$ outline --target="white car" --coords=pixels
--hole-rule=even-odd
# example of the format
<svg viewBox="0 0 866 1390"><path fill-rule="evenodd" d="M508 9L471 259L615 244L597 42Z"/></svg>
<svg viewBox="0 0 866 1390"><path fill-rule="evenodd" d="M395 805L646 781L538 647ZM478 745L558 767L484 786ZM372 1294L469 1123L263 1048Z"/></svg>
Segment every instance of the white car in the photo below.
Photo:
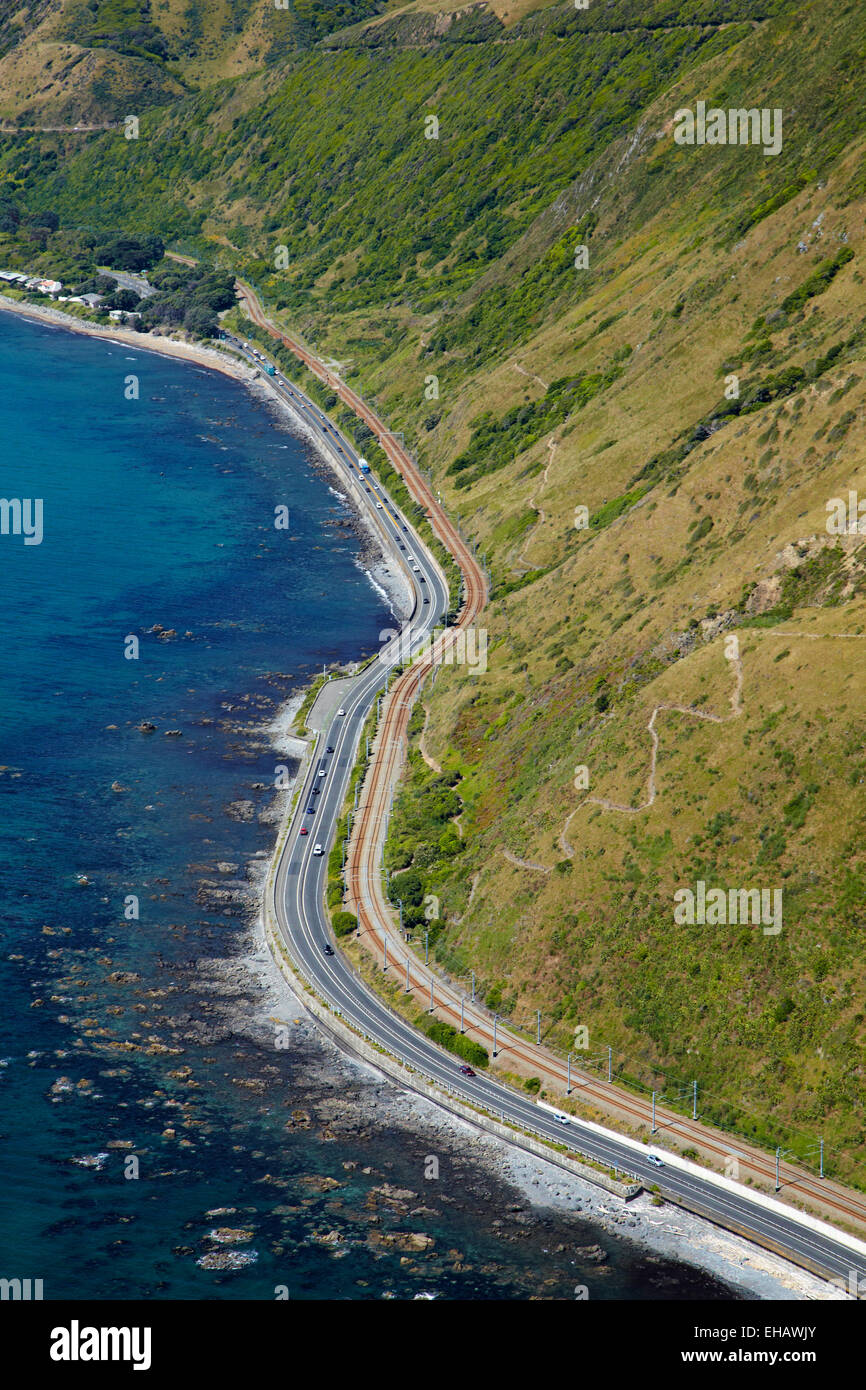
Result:
<svg viewBox="0 0 866 1390"><path fill-rule="evenodd" d="M647 1155L647 1161L655 1167L658 1168L663 1168L664 1164L660 1157L654 1154Z"/></svg>
<svg viewBox="0 0 866 1390"><path fill-rule="evenodd" d="M570 1118L565 1112L554 1112L553 1117L558 1123L566 1125L570 1123Z"/></svg>
<svg viewBox="0 0 866 1390"><path fill-rule="evenodd" d="M338 709L337 713L339 717L345 717L346 713L345 709L341 707Z"/></svg>
<svg viewBox="0 0 866 1390"><path fill-rule="evenodd" d="M379 501L376 504L376 509L382 509L382 505Z"/></svg>
<svg viewBox="0 0 866 1390"><path fill-rule="evenodd" d="M324 853L323 846L318 842L314 845L313 854L316 856L322 856Z"/></svg>

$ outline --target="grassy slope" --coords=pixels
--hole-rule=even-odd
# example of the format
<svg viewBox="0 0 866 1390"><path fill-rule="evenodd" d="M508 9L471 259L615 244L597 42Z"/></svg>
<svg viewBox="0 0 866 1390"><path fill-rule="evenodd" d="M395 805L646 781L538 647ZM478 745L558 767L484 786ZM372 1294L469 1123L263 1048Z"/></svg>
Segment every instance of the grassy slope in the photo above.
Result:
<svg viewBox="0 0 866 1390"><path fill-rule="evenodd" d="M610 1043L645 1082L658 1070L701 1083L705 1111L773 1142L824 1133L838 1172L863 1176L862 850L864 561L856 537L823 552L826 499L866 486L862 355L864 191L857 77L866 47L866 24L855 4L839 7L828 32L823 6L735 3L714 9L724 29L672 22L709 17L699 2L646 8L618 0L588 18L555 11L559 32L536 32L554 11L509 26L510 42L376 53L367 47L305 56L148 117L136 147L99 142L70 166L62 185L49 176L44 141L7 143L5 159L37 199L87 220L171 230L242 265L325 352L335 355L411 438L489 560L499 593L486 618L492 650L484 677L443 669L430 696L426 747L458 781L460 828L432 773L413 763L410 812L391 851L443 905L434 949L449 969L476 968L492 1003L523 1024L541 1007L553 1040L566 1047L576 1025L589 1025L592 1052ZM777 160L748 149L679 149L669 135L674 109L697 100L784 108L786 145ZM672 893L701 877L711 883L784 889L784 931L673 925ZM662 704L692 705L720 722L662 710L654 805L635 814L584 804L587 795L634 808L646 800L652 710ZM742 662L742 703L731 713L735 674L713 622L737 623ZM721 414L725 372L738 371L745 410L735 419ZM828 260L836 266L819 294L782 306ZM272 246L290 245L291 270L271 275ZM574 241L590 246L590 271L573 270ZM440 116L440 141L423 141L424 112ZM471 445L475 464L460 474L447 471ZM578 764L589 767L589 793L572 785ZM573 527L578 504L595 518L588 531ZM424 380L439 377L440 400L424 400ZM549 870L517 869L503 850Z"/></svg>
<svg viewBox="0 0 866 1390"><path fill-rule="evenodd" d="M308 47L328 33L375 13L378 0L292 0L286 9L252 0L98 0L25 1L0 19L0 117L21 123L70 124L114 121L126 114L163 105L202 85L245 75L300 48Z"/></svg>

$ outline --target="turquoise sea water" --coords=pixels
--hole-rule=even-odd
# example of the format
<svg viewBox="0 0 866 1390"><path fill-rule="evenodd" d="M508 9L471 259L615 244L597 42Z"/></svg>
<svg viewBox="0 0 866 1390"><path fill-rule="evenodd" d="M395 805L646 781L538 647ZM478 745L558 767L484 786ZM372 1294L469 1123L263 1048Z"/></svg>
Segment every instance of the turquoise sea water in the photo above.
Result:
<svg viewBox="0 0 866 1390"><path fill-rule="evenodd" d="M594 1297L672 1298L729 1296L717 1284L682 1266L650 1259L582 1222L532 1216L512 1191L443 1143L437 1191L389 1202L375 1187L420 1191L428 1142L394 1127L371 1091L305 1028L285 1052L237 1023L256 1012L254 993L211 968L242 953L246 907L214 897L207 885L239 883L251 858L269 853L275 828L257 817L270 805L276 756L263 730L279 704L323 665L374 650L389 613L359 565L359 541L344 525L350 514L316 466L309 445L278 425L269 408L233 380L192 365L1 314L0 319L0 497L43 500L42 544L0 535L0 896L0 1277L43 1278L46 1298L271 1298L281 1284L295 1297L410 1297L423 1290L454 1298L572 1297L575 1282L590 1282ZM245 1256L243 1268L219 1272L197 1262L227 1247ZM574 1252L598 1239L610 1256L603 1274ZM431 1249L400 1263L412 1231L433 1236ZM208 1235L223 1226L242 1234L228 1247ZM274 529L274 508L290 507L289 531ZM138 920L123 916L130 894L140 902ZM139 639L138 660L125 659L130 636ZM139 399L127 399L129 375L138 377Z"/></svg>

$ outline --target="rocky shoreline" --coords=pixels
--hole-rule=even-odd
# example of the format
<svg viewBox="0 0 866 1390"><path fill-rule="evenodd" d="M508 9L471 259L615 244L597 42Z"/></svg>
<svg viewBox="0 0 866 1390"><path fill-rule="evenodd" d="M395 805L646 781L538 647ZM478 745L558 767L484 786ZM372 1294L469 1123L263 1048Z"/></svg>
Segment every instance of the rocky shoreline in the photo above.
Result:
<svg viewBox="0 0 866 1390"><path fill-rule="evenodd" d="M492 1177L512 1190L515 1199L493 1226L506 1242L517 1212L553 1213L582 1221L640 1247L641 1257L689 1264L730 1286L736 1296L764 1300L840 1300L847 1295L790 1263L665 1202L658 1207L646 1193L626 1205L580 1178L480 1131L465 1120L421 1096L398 1087L369 1064L343 1052L325 1036L279 972L267 946L260 910L251 915L246 953L230 961L210 962L211 988L223 995L230 1026L261 1044L271 1047L275 1020L286 1020L292 1031L292 1046L321 1058L317 1066L331 1082L335 1072L349 1075L360 1098L349 1101L334 1097L316 1107L316 1122L325 1124L324 1138L350 1133L360 1136L384 1125L404 1128L422 1137L433 1153L450 1150L483 1167ZM607 1256L602 1241L575 1247L571 1252L603 1274ZM412 1215L416 1192L384 1195L393 1209ZM267 866L259 861L253 873L253 894L263 889ZM293 1123L308 1127L313 1121L307 1112L293 1116ZM243 1011L232 1010L230 995L245 999Z"/></svg>

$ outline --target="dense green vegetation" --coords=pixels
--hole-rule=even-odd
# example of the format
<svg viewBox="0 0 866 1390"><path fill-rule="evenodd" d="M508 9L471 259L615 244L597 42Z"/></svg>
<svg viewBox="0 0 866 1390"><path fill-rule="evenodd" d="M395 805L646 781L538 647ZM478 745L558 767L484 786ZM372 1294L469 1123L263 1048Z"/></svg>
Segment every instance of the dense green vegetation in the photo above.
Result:
<svg viewBox="0 0 866 1390"><path fill-rule="evenodd" d="M139 237L123 233L107 235L88 229L62 227L54 211L29 213L8 185L0 185L0 253L6 268L44 274L61 281L77 295L95 293L102 296L99 312L114 308L140 313L139 330L182 328L193 337L204 338L217 336L219 313L235 304L234 275L205 265L189 267L164 258L162 239L149 233ZM149 283L157 292L142 299L134 290L117 287L114 280L98 271L103 266L111 270L138 272L150 269Z"/></svg>
<svg viewBox="0 0 866 1390"><path fill-rule="evenodd" d="M99 0L99 3L89 3L72 10L61 32L71 40L85 47L105 47L126 55L160 62L167 58L180 56L179 47L169 41L164 33L152 20L150 0Z"/></svg>
<svg viewBox="0 0 866 1390"><path fill-rule="evenodd" d="M540 401L514 406L498 421L491 412L486 412L473 421L473 431L469 446L448 466L448 473L458 475L457 487L464 488L473 485L479 478L508 464L516 456L584 406L621 375L622 367L618 364L630 355L631 349L626 346L604 372L572 378L564 378L550 385Z"/></svg>
<svg viewBox="0 0 866 1390"><path fill-rule="evenodd" d="M150 282L159 292L145 300L141 306L142 327L152 327L158 325L181 326L195 337L214 337L218 332L218 312L229 308L235 304L234 277L229 273L210 269L206 266L187 267L172 261L165 261L150 274Z"/></svg>
<svg viewBox="0 0 866 1390"><path fill-rule="evenodd" d="M354 24L375 14L382 8L381 0L292 0L292 8L300 23L300 32L307 41L313 42L342 27Z"/></svg>
<svg viewBox="0 0 866 1390"><path fill-rule="evenodd" d="M235 199L256 210L266 236L254 235L255 245L270 273L261 286L271 300L299 312L315 294L316 280L327 270L335 271L327 297L332 308L385 302L395 294L423 309L470 285L517 240L558 191L631 124L636 113L678 73L735 41L734 30L604 36L589 47L579 35L565 41L549 36L496 48L468 44L440 52L401 52L384 59L356 50L294 59L283 83L251 106L220 85L173 107L170 120L149 114L142 139L95 141L60 177L53 177L47 143L7 136L7 162L16 175L38 184L40 196L73 214L186 237L198 230L221 187L220 210L236 246L249 247L251 228L230 210ZM266 233L290 250L290 269L276 276ZM202 178L214 192L193 210L187 195ZM439 139L425 140L425 112L438 115ZM306 132L316 130L316 158L310 158ZM351 254L353 267L348 276L340 263ZM226 129L226 101L231 96L231 118Z"/></svg>
<svg viewBox="0 0 866 1390"><path fill-rule="evenodd" d="M340 910L332 914L331 920L333 929L335 934L338 938L350 935L358 928L358 920L356 916L348 911Z"/></svg>
<svg viewBox="0 0 866 1390"><path fill-rule="evenodd" d="M438 901L439 886L452 870L455 859L463 850L463 842L454 821L463 807L456 787L460 777L455 773L437 774L427 767L417 752L410 756L410 782L398 795L394 820L395 830L389 837L385 861L389 869L388 895L396 908L402 902L403 926L410 932L417 928L428 934L433 947L445 925ZM423 708L413 712L413 721L423 723Z"/></svg>
<svg viewBox="0 0 866 1390"><path fill-rule="evenodd" d="M426 1025L425 1031L431 1039L447 1050L461 1057L470 1064L483 1068L489 1066L489 1055L486 1049L459 1032L456 1028L440 1020L434 1020Z"/></svg>

